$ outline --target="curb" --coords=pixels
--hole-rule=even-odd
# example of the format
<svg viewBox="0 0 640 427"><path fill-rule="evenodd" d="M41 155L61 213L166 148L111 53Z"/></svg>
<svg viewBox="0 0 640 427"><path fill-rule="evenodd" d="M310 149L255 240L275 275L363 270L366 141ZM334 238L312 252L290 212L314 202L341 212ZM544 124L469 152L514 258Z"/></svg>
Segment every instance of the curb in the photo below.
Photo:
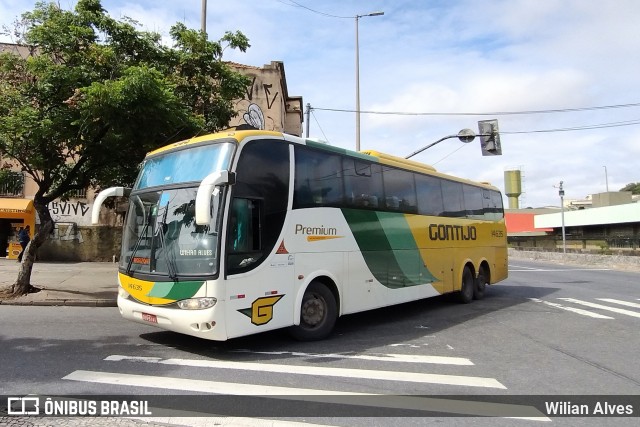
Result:
<svg viewBox="0 0 640 427"><path fill-rule="evenodd" d="M117 307L117 302L114 300L58 300L54 299L38 301L20 301L18 298L13 300L0 300L0 305L29 306L61 306L84 307Z"/></svg>

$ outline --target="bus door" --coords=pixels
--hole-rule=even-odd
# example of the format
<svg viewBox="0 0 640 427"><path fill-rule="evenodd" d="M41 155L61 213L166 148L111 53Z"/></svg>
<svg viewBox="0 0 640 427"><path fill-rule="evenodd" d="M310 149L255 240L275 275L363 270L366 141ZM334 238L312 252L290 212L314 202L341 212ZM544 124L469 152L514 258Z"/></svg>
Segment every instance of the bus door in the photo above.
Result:
<svg viewBox="0 0 640 427"><path fill-rule="evenodd" d="M256 140L247 143L241 151L236 170L236 182L232 187L225 246L225 267L227 304L226 315L227 336L231 337L264 331L290 325L293 314L293 295L294 269L293 256L279 247L287 212L289 189L289 146L281 141L267 140Z"/></svg>

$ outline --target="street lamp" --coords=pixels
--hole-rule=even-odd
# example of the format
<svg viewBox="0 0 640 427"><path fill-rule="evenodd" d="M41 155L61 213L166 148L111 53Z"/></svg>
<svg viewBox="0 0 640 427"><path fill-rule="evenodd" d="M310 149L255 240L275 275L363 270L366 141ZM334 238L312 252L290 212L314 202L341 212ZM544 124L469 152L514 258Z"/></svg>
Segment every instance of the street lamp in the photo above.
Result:
<svg viewBox="0 0 640 427"><path fill-rule="evenodd" d="M470 143L475 139L476 135L472 130L468 129L462 129L458 134L446 136L424 147L417 150L405 157L407 159L408 159L437 144L447 139L458 138L461 142L466 143Z"/></svg>
<svg viewBox="0 0 640 427"><path fill-rule="evenodd" d="M384 12L373 12L368 14L358 15L355 16L355 26L356 60L355 73L356 71L356 151L360 151L360 100L359 77L359 47L358 24L359 18L364 17L375 16L379 16L384 15Z"/></svg>

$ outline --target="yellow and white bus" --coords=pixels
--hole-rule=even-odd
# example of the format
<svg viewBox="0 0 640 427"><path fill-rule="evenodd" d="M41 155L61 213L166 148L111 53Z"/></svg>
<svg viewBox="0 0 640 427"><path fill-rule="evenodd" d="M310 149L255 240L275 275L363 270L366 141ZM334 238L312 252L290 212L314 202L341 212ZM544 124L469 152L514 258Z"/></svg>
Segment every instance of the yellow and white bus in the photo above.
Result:
<svg viewBox="0 0 640 427"><path fill-rule="evenodd" d="M230 130L169 145L147 154L133 189L110 188L97 195L92 220L97 223L101 205L106 197L128 195L130 200L124 226L118 277L119 286L118 305L123 318L206 339L223 340L290 326L293 337L303 340L322 339L330 334L339 316L457 291L462 303L482 298L486 286L507 278L506 234L501 195L496 187L442 174L430 166L373 151L355 152L276 132L249 130Z"/></svg>

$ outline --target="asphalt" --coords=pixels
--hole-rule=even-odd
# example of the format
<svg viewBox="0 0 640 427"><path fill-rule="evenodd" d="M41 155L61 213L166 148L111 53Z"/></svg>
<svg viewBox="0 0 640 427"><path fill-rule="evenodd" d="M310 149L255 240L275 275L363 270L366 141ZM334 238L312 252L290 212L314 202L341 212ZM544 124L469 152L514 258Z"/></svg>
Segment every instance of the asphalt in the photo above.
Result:
<svg viewBox="0 0 640 427"><path fill-rule="evenodd" d="M115 307L117 299L117 264L109 262L44 262L36 261L33 266L31 278L31 285L42 290L38 292L11 299L0 299L0 305L36 305L59 306ZM542 261L555 263L605 267L617 270L630 271L640 271L640 256L624 257L601 256L595 260L592 255L576 255L578 259L569 258L569 254L565 255L554 253L533 253L518 251L510 251L510 259L538 259L543 255L549 255ZM0 289L11 285L16 281L21 264L15 260L0 258Z"/></svg>
<svg viewBox="0 0 640 427"><path fill-rule="evenodd" d="M117 264L108 262L69 262L61 263L36 261L33 266L31 277L31 285L42 290L12 299L0 299L0 305L36 305L59 306L116 307L117 291ZM0 288L12 285L16 281L21 263L14 260L0 258Z"/></svg>

